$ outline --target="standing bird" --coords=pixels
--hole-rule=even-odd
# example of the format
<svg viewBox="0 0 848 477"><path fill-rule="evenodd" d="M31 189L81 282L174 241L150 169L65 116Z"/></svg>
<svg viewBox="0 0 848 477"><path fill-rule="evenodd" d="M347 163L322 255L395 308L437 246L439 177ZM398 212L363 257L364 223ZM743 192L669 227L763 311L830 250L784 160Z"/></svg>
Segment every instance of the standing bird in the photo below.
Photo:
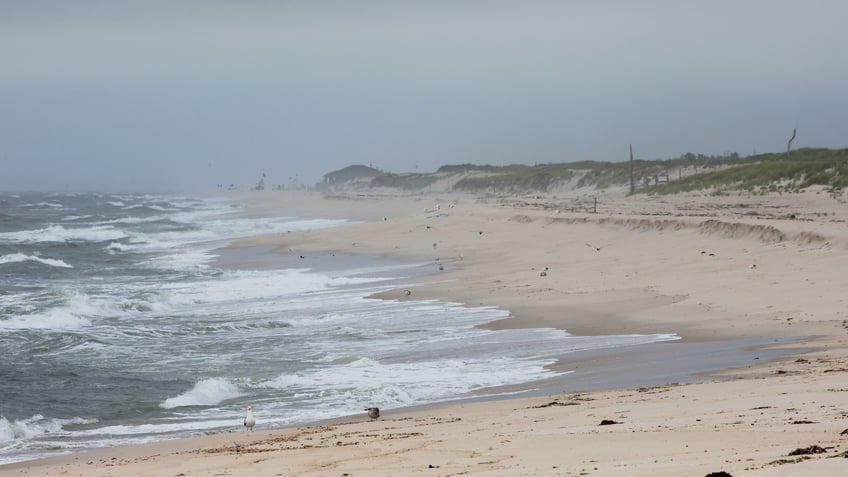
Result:
<svg viewBox="0 0 848 477"><path fill-rule="evenodd" d="M248 406L246 416L243 424L246 430L252 431L255 425L255 418L251 406Z"/></svg>
<svg viewBox="0 0 848 477"><path fill-rule="evenodd" d="M376 420L380 417L380 413L379 408L375 407L369 407L364 409L368 412L369 419L370 417L372 420Z"/></svg>

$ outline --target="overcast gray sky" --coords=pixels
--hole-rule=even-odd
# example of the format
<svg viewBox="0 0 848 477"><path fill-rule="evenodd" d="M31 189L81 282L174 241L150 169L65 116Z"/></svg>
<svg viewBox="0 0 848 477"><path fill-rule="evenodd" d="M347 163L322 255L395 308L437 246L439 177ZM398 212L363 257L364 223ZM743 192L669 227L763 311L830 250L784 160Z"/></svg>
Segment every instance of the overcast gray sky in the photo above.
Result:
<svg viewBox="0 0 848 477"><path fill-rule="evenodd" d="M269 183L316 183L322 174L352 164L370 164L391 172L429 172L447 163L492 164L566 162L580 160L626 160L630 142L639 158L670 158L688 151L707 154L769 152L783 150L794 127L799 131L793 146L848 147L848 1L783 0L407 1L74 1L0 0L0 190L194 191L226 182L248 187L266 172Z"/></svg>

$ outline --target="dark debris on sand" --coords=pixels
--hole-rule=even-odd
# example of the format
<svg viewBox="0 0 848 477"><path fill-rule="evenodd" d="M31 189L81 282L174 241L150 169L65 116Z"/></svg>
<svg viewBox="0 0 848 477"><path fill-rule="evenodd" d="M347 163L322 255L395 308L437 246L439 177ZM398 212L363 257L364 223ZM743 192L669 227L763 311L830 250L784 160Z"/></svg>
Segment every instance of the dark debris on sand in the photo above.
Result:
<svg viewBox="0 0 848 477"><path fill-rule="evenodd" d="M810 455L815 454L819 454L826 453L827 450L817 445L813 445L806 448L798 448L787 455L791 456Z"/></svg>
<svg viewBox="0 0 848 477"><path fill-rule="evenodd" d="M551 402L544 404L534 406L534 408L544 408L558 406L573 406L581 404L577 402L567 402L555 401L551 401Z"/></svg>

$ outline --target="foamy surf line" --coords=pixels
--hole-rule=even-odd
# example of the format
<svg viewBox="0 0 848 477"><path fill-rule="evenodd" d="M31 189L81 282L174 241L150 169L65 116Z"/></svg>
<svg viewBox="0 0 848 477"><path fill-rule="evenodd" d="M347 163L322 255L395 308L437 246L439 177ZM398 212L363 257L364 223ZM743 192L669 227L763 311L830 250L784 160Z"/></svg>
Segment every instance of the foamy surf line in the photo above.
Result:
<svg viewBox="0 0 848 477"><path fill-rule="evenodd" d="M430 300L402 302L366 298L421 277L420 265L346 254L269 254L267 250L241 250L240 265L219 270L207 260L217 252L208 242L223 243L238 237L303 228L331 227L348 221L281 217L258 220L203 207L181 212L174 202L142 200L143 207L126 207L131 198L125 198L123 211L145 211L146 217L111 216L69 227L50 225L3 235L0 239L36 250L69 241L87 245L93 256L135 271L140 266L148 280L135 280L129 272L111 277L107 282L80 288L73 277L45 293L25 291L18 296L31 303L48 296L50 303L39 309L16 305L16 318L2 321L6 331L46 340L45 356L69 369L58 377L71 380L101 362L110 366L80 379L79 397L87 395L95 380L100 390L129 386L130 392L99 396L97 407L75 406L56 414L52 401L10 419L0 439L0 459L18 460L39 455L237 430L245 405L252 405L260 418L260 428L303 424L361 412L362 406L375 404L385 409L440 403L505 386L520 386L569 373L550 369L560 355L589 348L624 346L676 338L671 335L577 338L555 329L487 330L479 326L506 317L506 310ZM127 252L139 254L134 261L116 262Z"/></svg>
<svg viewBox="0 0 848 477"><path fill-rule="evenodd" d="M775 359L792 354L796 350L784 349L768 349L769 345L789 343L795 340L770 337L752 340L728 340L696 343L682 342L676 333L656 335L657 339L642 343L618 344L580 350L564 350L545 367L560 370L556 376L527 381L516 385L491 388L483 387L474 392L474 396L445 400L444 402L515 398L530 395L542 395L566 392L609 389L633 386L643 386L704 381L709 373L752 364L760 360ZM271 252L272 246L257 247L234 247L221 252L221 263L238 263L242 265L256 263L267 266L271 263L280 266L295 263L294 255L287 257ZM327 270L336 268L332 263L339 256L344 257L344 251L331 253L311 253L297 259L310 261L317 268ZM378 259L351 254L353 264ZM417 278L431 271L425 264L417 264L423 266L415 272ZM404 284L395 284L394 288L402 288ZM598 356L606 356L607 359L599 360ZM587 366L587 360L593 364Z"/></svg>
<svg viewBox="0 0 848 477"><path fill-rule="evenodd" d="M189 227L176 232L126 227L153 227L157 221L122 219L109 225L91 224L96 237L86 237L83 230L43 227L45 238L74 236L74 240L97 240L98 247L119 255L130 247L146 253L164 243L182 245L160 259L144 258L145 271L178 271L148 282L131 279L86 290L52 295L62 304L49 310L22 310L21 319L8 322L9 331L56 337L61 346L49 348L63 362L79 358L84 369L92 363L106 362L119 371L115 377L94 375L106 390L143 363L156 377L138 376L142 383L131 404L124 401L131 394L112 396L113 414L100 416L87 411L51 416L47 407L11 419L4 439L0 438L0 459L19 459L34 455L177 438L239 430L245 406L254 406L261 429L305 424L360 413L365 404L389 410L451 402L458 399L513 397L516 390L531 390L558 380L566 382L575 370L557 366L564 358L593 350L613 350L678 339L674 334L575 337L562 330L547 328L493 330L480 326L507 317L507 310L434 300L402 301L369 299L373 294L424 280L420 265L345 253L271 254L269 248L215 249L196 243L218 237L220 243L242 236L287 230L292 223L307 227L332 226L346 221L312 221L308 219L247 219L236 214L208 218L200 211L203 228ZM128 240L116 247L102 232L131 234L147 241L145 247ZM18 243L40 242L22 234L5 238ZM212 264L194 257L220 255ZM145 409L141 414L127 414L125 409Z"/></svg>
<svg viewBox="0 0 848 477"><path fill-rule="evenodd" d="M696 380L692 373L737 365L741 362L751 363L751 359L770 359L794 353L788 349L772 351L752 350L752 346L777 343L773 340L740 340L708 343L651 344L620 350L595 350L574 352L575 364L583 357L598 361L592 370L568 371L551 378L509 386L480 389L481 395L452 398L448 396L418 403L384 408L394 412L410 409L436 407L447 404L497 399L508 399L574 391L587 391L632 386L647 386ZM82 450L135 444L201 435L236 431L243 413L240 408L227 413L210 415L204 419L174 418L165 422L96 426L95 422L81 419L61 420L38 416L19 422L0 421L0 436L13 432L41 433L53 435L42 443L54 450L47 452L25 450L14 458L5 458L0 462L8 463ZM162 408L174 408L200 406L234 398L239 391L232 381L215 379L201 381L183 394L162 403ZM258 406L264 429L313 424L361 412L360 408L341 408L325 405L314 407L315 413L305 412L290 420L274 420L272 407L260 402ZM332 376L315 375L281 379L264 386L296 387L302 392L308 386L324 383ZM375 361L363 361L352 366L366 372L374 369ZM491 362L480 363L480 376L490 375ZM348 378L350 387L362 386L361 375ZM606 354L624 359L598 360L598 356ZM393 386L388 391L396 394L403 386ZM68 431L64 426L87 429ZM344 399L349 400L353 397L345 392ZM705 355L717 358L704 360Z"/></svg>
<svg viewBox="0 0 848 477"><path fill-rule="evenodd" d="M477 326L505 317L508 312L494 308L469 308L457 303L430 301L397 302L390 300L371 300L364 297L391 287L374 278L363 280L336 278L338 285L348 292L322 292L316 298L324 304L338 301L336 308L358 313L356 321L340 315L326 315L320 320L343 335L363 337L373 334L390 338L384 343L367 343L358 338L348 347L367 346L375 357L354 359L331 367L319 366L262 380L243 380L235 376L200 378L184 391L169 396L159 403L160 408L174 412L173 418L132 425L116 425L107 423L71 433L66 441L83 448L136 443L232 430L242 414L243 403L251 402L262 417L262 427L298 425L358 413L363 403L379 402L384 408L391 409L448 402L485 389L492 390L491 396L509 396L495 388L506 385L534 387L534 383L557 376L550 368L558 355L597 347L629 346L650 341L677 339L672 335L603 337L598 338L572 337L560 330L538 329L491 331ZM225 284L204 289L206 294L226 301L231 297L246 298L238 289L250 290L254 299L261 299L268 276L259 277L246 270L232 270L235 276L245 275L243 285ZM367 258L348 273L379 274L381 268ZM287 326L312 334L313 319L305 317L298 320L287 320ZM400 278L389 276L391 280L407 278L416 265L386 264L384 270L403 271ZM207 299L187 295L187 301L172 296L172 303L202 303ZM307 293L314 288L302 279L310 273L296 280L304 287L294 293ZM508 348L512 350L509 356L493 358L493 351ZM397 318L406 315L420 318L414 324ZM250 326L249 318L241 325L230 325L237 329ZM402 341L392 340L393 335L412 337ZM466 334L456 339L457 326ZM330 362L348 358L327 356ZM287 275L295 271L283 269L278 272ZM59 445L51 439L44 444ZM266 288L280 288L280 283ZM457 345L446 347L453 340Z"/></svg>
<svg viewBox="0 0 848 477"><path fill-rule="evenodd" d="M345 269L352 273L369 275L384 270L401 270L404 275L402 279L393 280L368 297L378 296L389 290L414 287L417 282L425 282L431 278L426 275L432 271L431 264L412 261L405 263L385 258L339 252L317 252L302 254L293 252L286 254L276 253L273 246L238 246L219 249L215 265L226 267L243 267L255 264L261 269L294 265L310 265L311 269L324 271ZM556 364L587 351L597 351L614 353L616 349L651 345L649 344L676 341L681 338L673 333L645 335L599 336L578 337L569 335L566 330L530 327L513 331L517 335L539 333L549 333L569 339L569 346L540 347L530 339L525 342L516 337L510 346L534 349L528 355L542 360L542 369L549 371ZM477 399L483 396L487 399L502 397L509 398L517 393L536 392L543 388L548 390L550 382L566 382L572 373L566 364L558 371L547 374L526 374L527 379L504 390L497 389L498 384L481 382L473 392L466 389L441 401L431 401L427 405L436 405L440 402L451 402L457 399ZM394 354L391 359L404 362L431 352L425 342L418 348L407 348ZM480 326L499 320L509 315L509 311L492 307L481 307L493 312L488 318L475 325ZM466 343L463 347L465 353L472 355L479 349L476 343ZM451 303L452 306L467 308L463 303ZM400 304L394 300L386 299L387 303ZM605 387L615 384L610 382L600 386ZM682 380L688 373L678 375Z"/></svg>

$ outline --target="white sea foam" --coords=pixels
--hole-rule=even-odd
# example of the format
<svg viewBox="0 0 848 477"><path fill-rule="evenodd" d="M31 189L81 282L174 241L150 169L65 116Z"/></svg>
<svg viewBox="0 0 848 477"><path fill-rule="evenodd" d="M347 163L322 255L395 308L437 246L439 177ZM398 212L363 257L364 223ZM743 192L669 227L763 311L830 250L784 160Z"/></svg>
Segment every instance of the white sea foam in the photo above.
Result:
<svg viewBox="0 0 848 477"><path fill-rule="evenodd" d="M43 258L35 256L27 255L20 253L4 255L0 256L0 265L14 263L18 263L28 261L32 261L53 267L66 268L73 268L72 266L61 260L57 259Z"/></svg>
<svg viewBox="0 0 848 477"><path fill-rule="evenodd" d="M105 226L101 226L82 228L66 228L59 225L52 225L42 229L0 233L0 242L27 243L80 241L103 242L101 241L119 240L127 237L126 233L111 227Z"/></svg>
<svg viewBox="0 0 848 477"><path fill-rule="evenodd" d="M57 433L63 430L63 427L69 424L88 424L97 422L96 420L92 420L80 418L66 419L48 418L39 414L26 419L10 421L4 417L0 416L0 444L7 444L17 440L26 439L30 439L50 433Z"/></svg>
<svg viewBox="0 0 848 477"><path fill-rule="evenodd" d="M113 254L119 252L126 252L132 250L135 248L130 245L119 242L112 242L105 247L108 253Z"/></svg>
<svg viewBox="0 0 848 477"><path fill-rule="evenodd" d="M91 325L91 323L88 319L69 313L64 310L58 310L54 309L42 314L36 314L20 316L13 316L7 319L0 320L0 329L11 330L35 329L54 330L59 330L76 329Z"/></svg>
<svg viewBox="0 0 848 477"><path fill-rule="evenodd" d="M174 397L166 399L160 406L164 409L170 409L187 406L208 406L220 404L221 402L239 397L242 394L237 386L227 379L221 378L208 378L197 382L192 388L184 393Z"/></svg>
<svg viewBox="0 0 848 477"><path fill-rule="evenodd" d="M75 436L101 439L86 443L86 447L99 447L141 443L155 441L161 439L154 434L186 435L198 431L206 431L212 429L219 429L227 427L241 427L241 412L240 414L229 419L212 419L200 421L186 420L171 420L167 422L158 421L154 423L131 425L112 425L74 433ZM116 439L115 436L122 436L122 439Z"/></svg>
<svg viewBox="0 0 848 477"><path fill-rule="evenodd" d="M202 211L182 212L168 216L169 220L197 226L186 230L176 230L161 232L132 232L116 239L128 238L129 243L122 243L121 247L110 245L106 250L111 254L127 251L149 253L154 256L141 264L169 270L189 270L199 267L203 267L216 257L211 252L236 238L269 233L278 233L286 231L332 227L347 222L343 220L303 220L288 218L253 219L236 217L223 218L219 209ZM163 215L143 218L116 219L99 223L99 225L119 226L125 224L136 224L161 220Z"/></svg>
<svg viewBox="0 0 848 477"><path fill-rule="evenodd" d="M216 305L228 303L248 302L301 295L306 293L317 292L344 285L353 285L373 283L383 279L377 278L330 277L324 274L309 272L305 269L285 269L266 271L226 271L222 277L206 281L201 287L194 283L173 283L159 285L164 297L169 305L191 305L212 304Z"/></svg>
<svg viewBox="0 0 848 477"><path fill-rule="evenodd" d="M159 205L151 204L136 204L134 205L128 206L121 208L124 210L131 210L144 208L161 212L177 212L181 209L173 207L168 208Z"/></svg>
<svg viewBox="0 0 848 477"><path fill-rule="evenodd" d="M81 294L73 294L65 300L63 305L51 308L41 312L23 315L12 315L6 319L0 319L0 329L15 330L37 329L42 330L61 330L78 329L91 325L90 317L103 315L102 307L94 303L88 296Z"/></svg>
<svg viewBox="0 0 848 477"><path fill-rule="evenodd" d="M33 203L22 204L21 207L42 207L57 208L61 208L65 207L62 204L45 202L38 202L40 203L32 204Z"/></svg>
<svg viewBox="0 0 848 477"><path fill-rule="evenodd" d="M64 221L75 221L82 220L90 218L94 217L93 216L89 214L85 215L75 215L67 216L62 219Z"/></svg>
<svg viewBox="0 0 848 477"><path fill-rule="evenodd" d="M437 401L465 395L477 389L513 384L548 378L566 373L552 371L544 367L555 360L535 361L506 358L493 358L481 357L476 359L458 360L439 360L420 362L384 363L368 358L358 359L348 364L318 368L294 374L284 374L259 386L293 394L298 401L312 402L321 407L327 406L347 412L356 412L362 403L378 402L387 407L399 407Z"/></svg>
<svg viewBox="0 0 848 477"><path fill-rule="evenodd" d="M117 225L122 224L126 225L139 224L150 223L160 221L165 219L167 217L161 216L152 216L148 217L128 217L118 218L96 222L97 225Z"/></svg>
<svg viewBox="0 0 848 477"><path fill-rule="evenodd" d="M177 212L168 217L175 221L185 223L198 223L204 231L210 232L218 238L229 239L268 233L280 233L292 231L327 228L353 222L342 219L305 219L288 216L263 218L259 219L240 216L235 214L237 210L215 208L209 209Z"/></svg>
<svg viewBox="0 0 848 477"><path fill-rule="evenodd" d="M208 264L217 257L211 252L217 248L213 244L205 247L195 247L190 249L180 248L180 253L172 253L154 257L139 263L142 265L166 270L185 271L191 271L210 268ZM141 244L131 244L125 249L128 251L134 251L153 252L172 249L175 247L164 248L161 243L145 243Z"/></svg>

